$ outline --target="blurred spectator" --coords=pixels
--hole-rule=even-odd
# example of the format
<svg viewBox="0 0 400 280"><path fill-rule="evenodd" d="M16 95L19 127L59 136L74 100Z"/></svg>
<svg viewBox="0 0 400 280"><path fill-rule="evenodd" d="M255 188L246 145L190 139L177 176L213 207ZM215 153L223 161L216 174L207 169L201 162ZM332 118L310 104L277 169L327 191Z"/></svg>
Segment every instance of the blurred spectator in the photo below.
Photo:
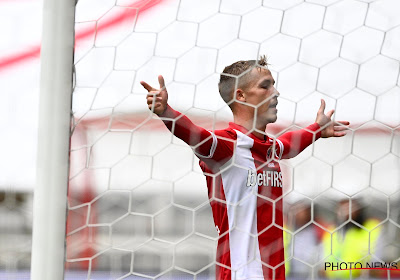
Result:
<svg viewBox="0 0 400 280"><path fill-rule="evenodd" d="M371 256L375 251L377 241L380 229L376 228L379 223L378 219L367 219L364 211L359 200L352 200L350 205L349 200L343 200L338 203L337 212L337 222L335 227L340 228L331 234L326 232L323 237L323 245L324 255L331 255L325 262L332 262L335 266L341 263L347 263L347 268L350 268L350 263L360 262L362 267L366 267L366 263L371 260ZM328 278L341 279L350 279L350 271L346 270L332 271L328 269L324 273ZM352 278L364 277L369 271L357 270L352 270L351 273ZM344 265L339 269L345 269ZM349 217L349 212L352 215ZM338 269L336 266L334 269Z"/></svg>
<svg viewBox="0 0 400 280"><path fill-rule="evenodd" d="M291 251L293 247L293 258L287 266L287 273L291 279L307 279L311 278L312 270L311 266L315 264L318 260L319 245L320 241L318 227L311 223L312 224L307 225L311 220L311 212L312 210L310 202L306 200L302 200L290 207L288 214L287 229L293 232L297 232L291 237L286 236L285 241L286 255L287 257L291 256Z"/></svg>

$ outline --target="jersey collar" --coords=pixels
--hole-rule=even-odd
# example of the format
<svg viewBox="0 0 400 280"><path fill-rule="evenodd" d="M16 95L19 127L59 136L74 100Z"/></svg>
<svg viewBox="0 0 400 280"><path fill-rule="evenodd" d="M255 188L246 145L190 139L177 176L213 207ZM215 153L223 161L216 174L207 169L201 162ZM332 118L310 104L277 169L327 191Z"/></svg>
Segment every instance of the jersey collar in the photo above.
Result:
<svg viewBox="0 0 400 280"><path fill-rule="evenodd" d="M266 135L264 135L264 139L261 139L256 136L252 133L251 133L244 127L233 122L229 122L229 127L233 129L237 130L247 135L258 142L264 143L268 143L269 137Z"/></svg>

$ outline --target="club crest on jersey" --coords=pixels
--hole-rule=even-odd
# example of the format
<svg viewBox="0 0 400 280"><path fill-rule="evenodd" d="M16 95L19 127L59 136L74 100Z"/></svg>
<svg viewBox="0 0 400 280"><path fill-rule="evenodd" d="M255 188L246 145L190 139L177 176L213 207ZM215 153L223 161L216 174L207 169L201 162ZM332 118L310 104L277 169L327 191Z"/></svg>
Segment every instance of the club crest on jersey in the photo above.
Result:
<svg viewBox="0 0 400 280"><path fill-rule="evenodd" d="M278 147L275 147L275 149L273 152L273 145L272 145L268 148L267 152L266 157L267 160L276 159L274 160L279 160L279 157L277 156L278 152Z"/></svg>
<svg viewBox="0 0 400 280"><path fill-rule="evenodd" d="M247 182L246 185L247 187L262 186L277 187L281 187L282 189L282 172L280 171L263 171L262 173L258 173L254 170L248 170Z"/></svg>

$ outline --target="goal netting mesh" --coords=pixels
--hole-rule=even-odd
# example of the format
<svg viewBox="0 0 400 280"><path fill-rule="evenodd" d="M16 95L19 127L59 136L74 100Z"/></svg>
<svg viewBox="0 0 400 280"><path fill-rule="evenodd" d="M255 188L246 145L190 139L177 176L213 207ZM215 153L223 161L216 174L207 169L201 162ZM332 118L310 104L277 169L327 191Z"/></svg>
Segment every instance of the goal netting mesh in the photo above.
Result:
<svg viewBox="0 0 400 280"><path fill-rule="evenodd" d="M75 53L76 81L73 97L73 126L67 232L67 275L73 275L74 279L215 279L215 255L218 234L213 222L205 180L192 149L167 130L160 119L147 109L146 92L139 82L143 80L156 87L159 73L165 77L171 107L189 116L194 123L210 130L225 128L233 115L218 93L219 76L225 66L239 60L256 59L265 54L280 92L278 122L267 127L267 132L272 136L304 127L314 122L320 99L325 98L328 108L336 109L335 120L349 120L351 129L344 138L320 139L294 159L281 161L283 180L285 263L288 279L337 277L343 279L377 277L392 279L400 275L394 270L362 270L333 273L325 266L358 261L362 264L400 262L400 126L400 83L399 79L400 43L400 0L256 0L252 1L232 0L79 0L76 9L76 42Z"/></svg>

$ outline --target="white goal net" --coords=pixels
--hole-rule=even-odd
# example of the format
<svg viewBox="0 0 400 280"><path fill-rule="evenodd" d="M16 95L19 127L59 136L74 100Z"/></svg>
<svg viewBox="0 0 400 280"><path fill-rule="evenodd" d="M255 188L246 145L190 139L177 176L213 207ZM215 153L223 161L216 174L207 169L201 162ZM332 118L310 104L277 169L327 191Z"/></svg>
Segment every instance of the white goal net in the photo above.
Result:
<svg viewBox="0 0 400 280"><path fill-rule="evenodd" d="M146 91L139 83L143 80L157 88L157 75L164 76L171 106L186 115L196 124L210 130L225 128L232 119L232 114L218 93L219 76L225 66L239 60L257 59L266 54L279 93L278 122L267 127L267 133L274 136L313 124L321 97L326 100L327 109L335 109L335 120L349 120L351 131L343 138L318 140L294 159L281 161L283 181L285 263L287 279L360 278L394 279L400 275L395 269L400 267L400 79L400 0L254 0L250 1L232 0L79 0L76 9L76 46L75 53L76 81L73 97L73 126L67 232L67 278L76 279L215 279L217 232L214 226L205 178L190 147L170 133L161 120L146 108ZM373 263L390 263L389 269L344 270L344 262L348 266L350 262L360 262L364 268Z"/></svg>

